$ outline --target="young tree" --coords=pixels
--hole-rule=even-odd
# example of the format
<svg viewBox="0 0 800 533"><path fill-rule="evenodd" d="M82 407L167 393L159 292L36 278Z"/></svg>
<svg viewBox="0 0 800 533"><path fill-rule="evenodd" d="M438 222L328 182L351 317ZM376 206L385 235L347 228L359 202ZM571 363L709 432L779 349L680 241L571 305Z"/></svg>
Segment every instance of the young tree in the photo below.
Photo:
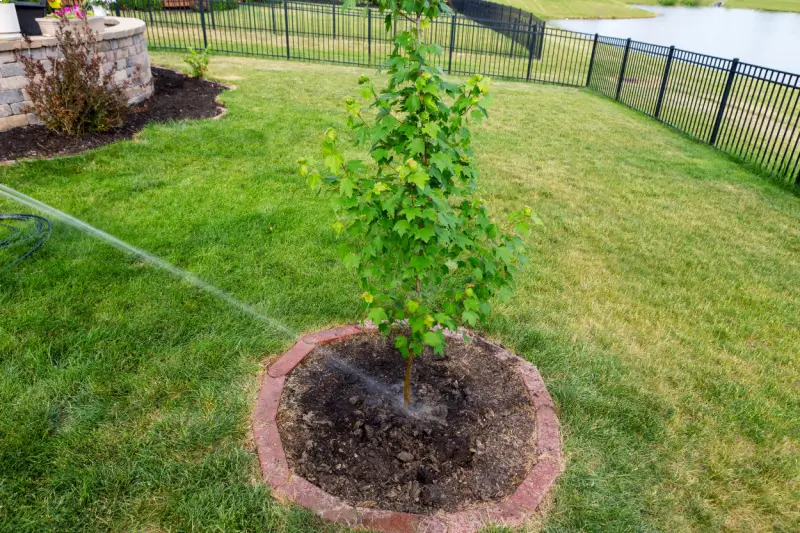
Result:
<svg viewBox="0 0 800 533"><path fill-rule="evenodd" d="M442 0L378 0L388 31L395 22L408 22L409 29L396 34L393 50L386 62L389 83L379 91L366 75L359 78L364 106L352 98L346 98L347 122L359 144L368 146L372 162L345 159L337 131L328 129L323 142L324 175L313 169L304 158L299 160L300 172L314 189L322 186L334 192L335 229L349 238L341 251L345 265L356 272L362 286L365 314L385 336L396 330L395 346L406 360L404 406L409 405L412 362L428 346L441 355L445 346L444 328L455 330L460 323L473 326L489 314L493 298L509 298L514 274L526 261L521 233L529 231L529 221L539 222L529 207L511 214L508 228L501 228L490 220L485 202L480 196L468 122L488 116L484 104L489 88L489 79L477 74L460 84L447 82L432 60L442 52L438 45L424 43L425 32L438 14L451 12Z"/></svg>

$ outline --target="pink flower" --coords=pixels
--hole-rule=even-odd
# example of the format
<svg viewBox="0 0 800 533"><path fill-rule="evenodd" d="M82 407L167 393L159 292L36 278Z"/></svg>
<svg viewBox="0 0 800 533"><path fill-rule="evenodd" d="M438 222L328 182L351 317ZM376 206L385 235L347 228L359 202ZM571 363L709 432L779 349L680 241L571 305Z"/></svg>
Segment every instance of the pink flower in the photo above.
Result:
<svg viewBox="0 0 800 533"><path fill-rule="evenodd" d="M87 13L79 6L70 6L72 7L67 7L57 10L52 14L59 18L65 18L69 19L76 18L81 20L87 18Z"/></svg>

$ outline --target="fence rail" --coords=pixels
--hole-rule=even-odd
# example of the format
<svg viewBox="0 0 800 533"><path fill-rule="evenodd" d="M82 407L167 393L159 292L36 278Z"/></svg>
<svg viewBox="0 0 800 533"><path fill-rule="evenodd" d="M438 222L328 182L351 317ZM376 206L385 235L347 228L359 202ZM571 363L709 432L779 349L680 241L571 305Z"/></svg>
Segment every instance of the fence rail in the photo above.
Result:
<svg viewBox="0 0 800 533"><path fill-rule="evenodd" d="M446 73L463 74L480 73L507 79L558 84L592 89L747 162L753 163L787 182L800 185L800 75L660 45L552 28L524 11L507 12L502 20L482 19L477 8L463 7L477 0L453 0L458 14L437 19L425 33L425 40L438 44L442 51L435 61ZM345 11L335 0L237 2L233 0L183 0L185 9L165 9L161 0L118 0L117 12L140 18L148 22L148 42L152 49L183 50L189 47L208 47L217 53L377 66L390 51L394 34L408 27L407 20L396 21L388 31L378 10L368 6Z"/></svg>

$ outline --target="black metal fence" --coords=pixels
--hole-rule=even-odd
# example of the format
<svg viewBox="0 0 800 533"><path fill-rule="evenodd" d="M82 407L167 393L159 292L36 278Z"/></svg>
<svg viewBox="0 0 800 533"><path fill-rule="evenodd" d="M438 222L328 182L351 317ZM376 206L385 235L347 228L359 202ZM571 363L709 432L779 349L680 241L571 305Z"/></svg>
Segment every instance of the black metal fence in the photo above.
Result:
<svg viewBox="0 0 800 533"><path fill-rule="evenodd" d="M533 53L534 59L540 59L543 41L541 37L546 23L531 13L515 7L495 3L483 0L450 0L450 5L457 13L477 22L483 26L494 30L518 42L527 48L534 47ZM521 32L509 31L509 25L526 24L535 29L531 36Z"/></svg>
<svg viewBox="0 0 800 533"><path fill-rule="evenodd" d="M712 146L759 166L793 184L800 183L800 75L752 65L738 61L629 40L597 36L587 82L588 86Z"/></svg>
<svg viewBox="0 0 800 533"><path fill-rule="evenodd" d="M484 20L473 14L460 13L433 21L423 38L440 45L442 52L435 61L446 73L463 74L481 73L501 78L587 87L619 101L685 133L766 170L792 184L800 184L800 76L744 63L642 42L560 30L533 19ZM388 32L378 11L367 6L346 11L334 1L313 0L309 2L283 1L236 2L232 0L170 0L174 4L183 1L184 9L166 9L159 0L120 0L118 7L123 14L141 18L148 23L148 39L151 49L184 50L190 47L207 47L218 53L378 66L391 50L393 36L411 23L398 20Z"/></svg>

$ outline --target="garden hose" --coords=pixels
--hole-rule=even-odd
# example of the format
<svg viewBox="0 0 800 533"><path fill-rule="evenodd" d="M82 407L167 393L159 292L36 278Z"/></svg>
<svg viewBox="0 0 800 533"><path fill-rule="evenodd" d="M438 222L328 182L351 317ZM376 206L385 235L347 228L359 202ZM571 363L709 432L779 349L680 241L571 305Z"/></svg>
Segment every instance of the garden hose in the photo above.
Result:
<svg viewBox="0 0 800 533"><path fill-rule="evenodd" d="M24 253L6 265L0 265L0 272L8 269L32 255L36 250L40 248L49 237L52 231L52 223L47 219L38 215L28 214L0 214L0 228L7 228L12 234L0 242L0 250L15 248L28 244L33 243ZM7 223L4 221L33 222L33 230L30 232L23 232L23 230L15 225Z"/></svg>

